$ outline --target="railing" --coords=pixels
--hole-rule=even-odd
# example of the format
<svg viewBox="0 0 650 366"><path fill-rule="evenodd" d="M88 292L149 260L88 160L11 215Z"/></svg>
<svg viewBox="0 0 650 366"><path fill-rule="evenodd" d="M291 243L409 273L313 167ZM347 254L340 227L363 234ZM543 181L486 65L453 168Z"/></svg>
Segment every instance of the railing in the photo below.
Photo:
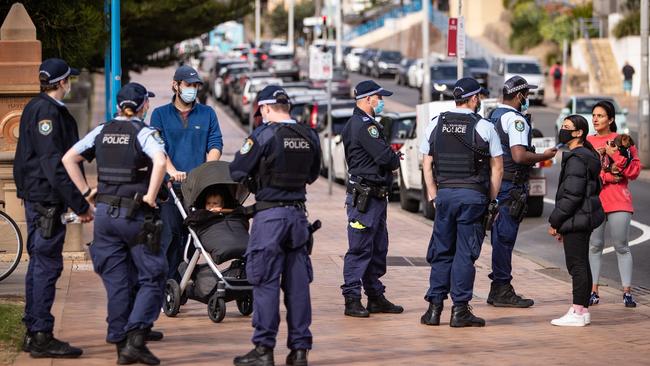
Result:
<svg viewBox="0 0 650 366"><path fill-rule="evenodd" d="M399 8L395 8L385 13L379 17L370 21L364 23L354 28L343 36L345 41L361 36L378 29L385 25L386 20L391 19L399 18L411 13L421 11L422 7L422 0L415 0L410 3Z"/></svg>
<svg viewBox="0 0 650 366"><path fill-rule="evenodd" d="M586 24L580 18L580 30L585 40L590 59L594 72L595 80L600 80L601 76L601 72L599 64L594 47L591 40Z"/></svg>

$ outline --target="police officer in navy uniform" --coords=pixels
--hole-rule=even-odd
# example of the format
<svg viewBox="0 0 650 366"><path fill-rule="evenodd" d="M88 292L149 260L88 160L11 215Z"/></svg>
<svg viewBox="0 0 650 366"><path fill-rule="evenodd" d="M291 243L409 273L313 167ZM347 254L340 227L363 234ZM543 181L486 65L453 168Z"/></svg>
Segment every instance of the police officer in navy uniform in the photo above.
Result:
<svg viewBox="0 0 650 366"><path fill-rule="evenodd" d="M18 197L24 200L28 236L27 249L30 258L25 281L25 310L23 321L27 329L22 349L35 357L80 357L82 350L54 338L52 334L54 319L51 309L55 296L55 286L63 268L62 251L67 228L60 221L60 215L70 208L78 215L83 223L93 220L92 208L85 199L91 191L80 192L69 178L61 162L62 155L78 140L77 124L61 99L70 92L70 76L79 74L78 70L69 67L64 60L52 58L46 60L40 65L39 74L41 93L29 102L22 113L13 171Z"/></svg>
<svg viewBox="0 0 650 366"><path fill-rule="evenodd" d="M503 152L504 175L498 197L499 205L499 213L492 227L491 234L492 256L492 273L488 276L492 281L487 303L497 307L510 307L525 308L533 305L535 301L518 296L511 284L512 276L512 255L518 231L519 225L525 214L525 208L528 195L528 180L531 167L536 163L553 158L557 152L557 148L549 148L542 154L536 154L532 142L532 130L529 119L524 114L529 108L528 92L538 86L528 84L526 80L519 76L514 76L505 82L503 89L503 102L490 114L490 120L494 123L501 141Z"/></svg>
<svg viewBox="0 0 650 366"><path fill-rule="evenodd" d="M386 141L381 126L374 117L383 111L384 104L383 97L394 94L384 89L373 81L369 80L359 83L355 88L356 109L341 133L344 146L349 178L346 200L348 223L347 227L349 247L344 259L344 283L341 287L345 302L345 315L355 317L368 317L370 313L402 313L403 308L390 302L384 295L385 287L379 279L386 273L386 259L388 251L388 235L386 223L387 202L393 178L393 171L399 168L400 154L394 152ZM367 307L361 305L361 289L362 285L368 298Z"/></svg>
<svg viewBox="0 0 650 366"><path fill-rule="evenodd" d="M248 365L269 366L274 364L273 354L280 319L279 308L279 293L281 287L284 293L284 302L287 309L288 346L291 350L286 360L287 365L307 365L307 353L312 347L312 335L309 329L311 322L311 309L309 285L313 278L312 268L306 244L309 238L305 204L306 184L314 183L319 174L321 157L318 137L315 132L291 119L289 97L281 87L271 85L264 88L257 96L258 109L254 115L261 115L265 123L254 131L246 140L230 166L231 177L236 181L246 183L255 195L256 203L253 210L253 220L246 258L247 279L253 286L253 326L255 330L252 339L255 348L245 355L234 358L234 365Z"/></svg>
<svg viewBox="0 0 650 366"><path fill-rule="evenodd" d="M427 254L427 261L431 264L430 285L425 297L430 306L421 319L421 324L439 325L444 301L450 292L453 302L450 327L485 326L485 321L471 313L469 302L472 298L475 275L474 262L478 259L485 234L483 219L486 214L490 199L495 205L503 172L502 150L500 141L494 125L477 114L480 108L480 84L474 78L462 78L456 82L453 92L456 104L455 108L436 117L428 124L420 149L423 154L423 171L428 196L436 210L434 227Z"/></svg>
<svg viewBox="0 0 650 366"><path fill-rule="evenodd" d="M149 350L146 345L153 322L157 319L163 299L163 287L167 271L166 258L160 247L161 222L157 211L156 198L165 173L166 155L163 142L157 130L147 127L143 121L149 107L148 97L155 96L138 83L129 83L122 87L117 96L119 116L93 130L70 149L62 159L71 178L80 190L87 190L89 186L81 173L79 162L97 160L98 183L96 199L96 219L94 227L94 243L89 247L94 269L101 277L107 292L108 306L108 327L107 342L116 344L119 364L143 363L155 366L161 362Z"/></svg>

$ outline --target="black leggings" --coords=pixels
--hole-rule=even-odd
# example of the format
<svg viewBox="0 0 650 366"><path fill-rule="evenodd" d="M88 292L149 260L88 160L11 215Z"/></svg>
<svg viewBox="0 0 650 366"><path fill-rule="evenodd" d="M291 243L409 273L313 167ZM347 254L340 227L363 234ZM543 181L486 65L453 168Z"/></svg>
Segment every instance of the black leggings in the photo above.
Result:
<svg viewBox="0 0 650 366"><path fill-rule="evenodd" d="M592 279L589 261L589 241L591 232L570 232L563 235L564 249L567 269L572 278L573 292L573 304L580 305L588 308L590 295L592 287Z"/></svg>

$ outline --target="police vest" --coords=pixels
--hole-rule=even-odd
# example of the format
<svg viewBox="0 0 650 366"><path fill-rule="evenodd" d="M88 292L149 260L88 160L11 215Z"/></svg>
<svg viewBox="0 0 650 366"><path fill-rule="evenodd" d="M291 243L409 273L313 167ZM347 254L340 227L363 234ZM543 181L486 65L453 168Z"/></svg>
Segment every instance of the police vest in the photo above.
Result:
<svg viewBox="0 0 650 366"><path fill-rule="evenodd" d="M131 198L138 192L143 194L147 192L152 164L151 160L143 151L137 137L144 125L141 121L113 120L107 123L95 139L95 151L98 175L98 193Z"/></svg>
<svg viewBox="0 0 650 366"><path fill-rule="evenodd" d="M503 115L509 112L513 112L522 118L529 126L529 130L527 140L528 146L525 147L527 151L535 153L535 149L532 145L532 127L526 117L518 111L512 109L499 107L493 110L489 117L490 121L495 124L495 127L500 139L503 151L504 179L511 180L516 174L518 180L527 180L532 165L519 164L514 162L509 141L509 135L503 128L501 121Z"/></svg>
<svg viewBox="0 0 650 366"><path fill-rule="evenodd" d="M258 181L257 189L271 187L291 191L303 189L309 180L311 167L313 159L313 154L317 153L313 144L309 136L309 129L303 125L282 123L276 128L272 141L272 154L261 159L259 172L256 180Z"/></svg>
<svg viewBox="0 0 650 366"><path fill-rule="evenodd" d="M434 151L434 173L439 188L470 188L486 193L490 175L489 160L489 144L483 140L476 130L476 126L481 118L478 114L467 114L447 112L440 114L438 122L429 139L430 143L430 151Z"/></svg>

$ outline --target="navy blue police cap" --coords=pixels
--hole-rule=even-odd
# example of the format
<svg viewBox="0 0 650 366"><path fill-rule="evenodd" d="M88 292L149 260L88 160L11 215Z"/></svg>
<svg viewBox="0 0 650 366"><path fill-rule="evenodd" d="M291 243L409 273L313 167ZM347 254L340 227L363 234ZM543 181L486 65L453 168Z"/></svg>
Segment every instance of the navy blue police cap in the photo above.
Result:
<svg viewBox="0 0 650 366"><path fill-rule="evenodd" d="M516 75L508 79L504 84L503 91L504 95L512 94L519 91L526 90L531 90L539 88L535 85L528 84L527 80L520 76Z"/></svg>
<svg viewBox="0 0 650 366"><path fill-rule="evenodd" d="M132 82L123 86L118 93L117 98L118 105L120 109L123 109L129 107L133 108L135 111L139 111L144 105L146 100L150 97L155 97L155 94L149 91L147 91L145 87L138 83Z"/></svg>
<svg viewBox="0 0 650 366"><path fill-rule="evenodd" d="M469 77L465 77L460 79L455 83L453 91L454 99L456 100L460 100L468 98L481 92L483 88L481 86L474 78Z"/></svg>
<svg viewBox="0 0 650 366"><path fill-rule="evenodd" d="M268 85L257 94L257 103L258 107L254 115L256 117L261 115L260 109L262 105L279 104L290 104L290 99L288 95L285 90L281 87L277 85Z"/></svg>
<svg viewBox="0 0 650 366"><path fill-rule="evenodd" d="M54 84L72 75L76 76L80 73L78 69L72 68L63 60L58 58L49 58L42 62L39 68L39 80L44 80L48 84ZM43 75L47 78L42 78Z"/></svg>
<svg viewBox="0 0 650 366"><path fill-rule="evenodd" d="M372 80L366 80L357 84L354 90L355 99L358 100L374 95L387 96L392 96L393 92L386 90L382 87Z"/></svg>
<svg viewBox="0 0 650 366"><path fill-rule="evenodd" d="M187 65L184 65L179 67L176 71L174 75L174 81L184 81L190 84L194 83L198 83L203 84L203 80L200 77L197 71L193 68Z"/></svg>

